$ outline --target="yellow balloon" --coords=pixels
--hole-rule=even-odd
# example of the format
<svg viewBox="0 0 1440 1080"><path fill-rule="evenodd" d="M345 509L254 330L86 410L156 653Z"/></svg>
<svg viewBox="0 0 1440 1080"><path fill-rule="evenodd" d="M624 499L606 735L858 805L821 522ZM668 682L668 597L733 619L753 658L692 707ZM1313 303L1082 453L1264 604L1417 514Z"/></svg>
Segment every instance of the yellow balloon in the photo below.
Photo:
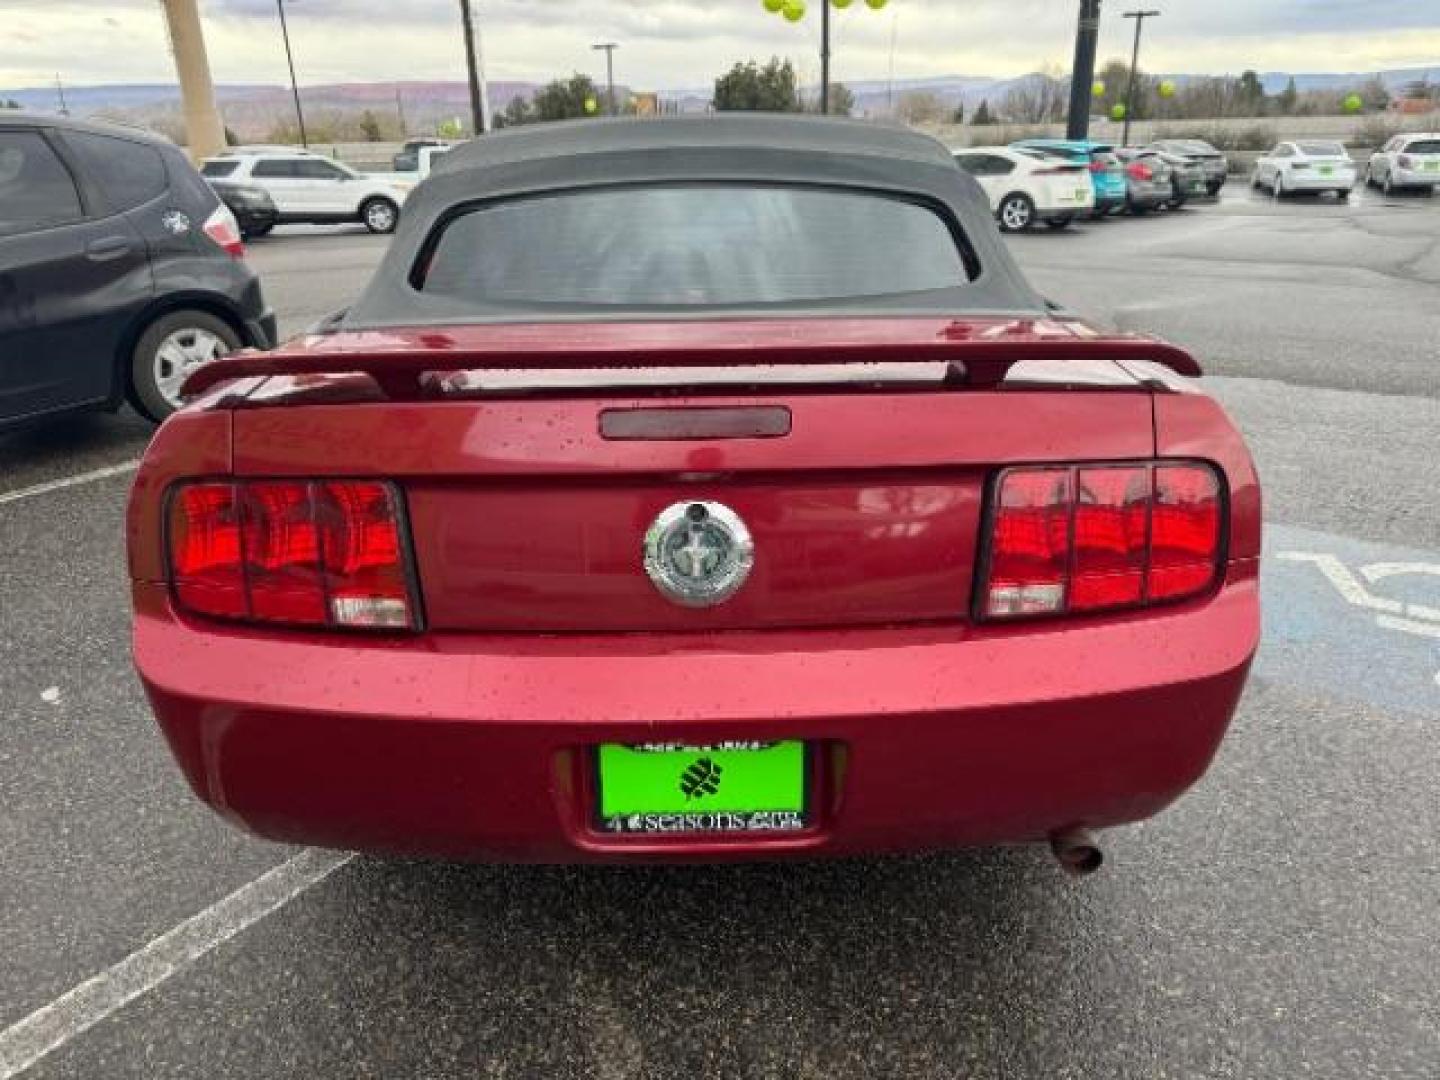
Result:
<svg viewBox="0 0 1440 1080"><path fill-rule="evenodd" d="M805 5L802 0L785 0L782 10L783 17L788 21L793 23L802 20L806 12Z"/></svg>
<svg viewBox="0 0 1440 1080"><path fill-rule="evenodd" d="M1100 80L1096 80L1092 86L1092 95L1097 98L1104 97L1106 93L1106 84Z"/></svg>
<svg viewBox="0 0 1440 1080"><path fill-rule="evenodd" d="M851 6L853 0L830 0L835 8L843 10Z"/></svg>
<svg viewBox="0 0 1440 1080"><path fill-rule="evenodd" d="M1111 119L1117 122L1123 121L1128 113L1125 104L1115 104L1111 110Z"/></svg>
<svg viewBox="0 0 1440 1080"><path fill-rule="evenodd" d="M592 114L598 111L599 103L594 97L588 97L584 103L584 108L586 112Z"/></svg>
<svg viewBox="0 0 1440 1080"><path fill-rule="evenodd" d="M1172 98L1176 95L1177 87L1173 81L1169 80L1164 80L1158 88L1160 97L1168 99Z"/></svg>
<svg viewBox="0 0 1440 1080"><path fill-rule="evenodd" d="M763 6L766 11L772 14L776 14L780 13L785 5L785 0L763 0Z"/></svg>
<svg viewBox="0 0 1440 1080"><path fill-rule="evenodd" d="M867 6L876 11L882 10L887 4L889 0L866 0Z"/></svg>

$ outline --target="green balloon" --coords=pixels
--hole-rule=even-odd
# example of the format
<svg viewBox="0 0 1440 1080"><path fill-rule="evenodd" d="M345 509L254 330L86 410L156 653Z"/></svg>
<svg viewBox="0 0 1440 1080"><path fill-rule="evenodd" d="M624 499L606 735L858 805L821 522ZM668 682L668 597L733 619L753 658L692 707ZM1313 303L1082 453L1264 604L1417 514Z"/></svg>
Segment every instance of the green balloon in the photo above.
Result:
<svg viewBox="0 0 1440 1080"><path fill-rule="evenodd" d="M1177 88L1176 83L1170 80L1164 80L1159 86L1158 91L1161 98L1169 99L1174 97L1177 92Z"/></svg>
<svg viewBox="0 0 1440 1080"><path fill-rule="evenodd" d="M867 6L873 10L878 11L883 9L887 4L889 0L866 0Z"/></svg>
<svg viewBox="0 0 1440 1080"><path fill-rule="evenodd" d="M1110 113L1111 119L1118 122L1124 120L1127 114L1127 110L1125 104L1116 104L1111 109Z"/></svg>
<svg viewBox="0 0 1440 1080"><path fill-rule="evenodd" d="M1092 95L1097 98L1104 97L1107 89L1106 84L1100 80L1096 80L1092 86Z"/></svg>
<svg viewBox="0 0 1440 1080"><path fill-rule="evenodd" d="M843 10L851 6L853 0L830 0L835 8Z"/></svg>
<svg viewBox="0 0 1440 1080"><path fill-rule="evenodd" d="M806 10L803 0L784 0L782 11L783 17L788 21L793 23L803 20Z"/></svg>
<svg viewBox="0 0 1440 1080"><path fill-rule="evenodd" d="M785 0L763 0L763 7L768 13L775 14L779 14L785 5Z"/></svg>
<svg viewBox="0 0 1440 1080"><path fill-rule="evenodd" d="M1357 94L1352 94L1345 98L1343 105L1344 109L1347 113L1358 113L1363 109L1364 105L1363 99Z"/></svg>

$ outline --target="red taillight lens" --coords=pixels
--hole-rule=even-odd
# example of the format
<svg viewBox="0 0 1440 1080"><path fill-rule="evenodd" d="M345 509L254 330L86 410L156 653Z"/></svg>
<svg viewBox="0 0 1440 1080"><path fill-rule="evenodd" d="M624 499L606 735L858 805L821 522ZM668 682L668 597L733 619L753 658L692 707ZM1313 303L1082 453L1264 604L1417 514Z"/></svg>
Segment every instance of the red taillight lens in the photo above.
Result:
<svg viewBox="0 0 1440 1080"><path fill-rule="evenodd" d="M244 528L243 541L252 619L307 625L323 625L326 621L326 605L320 570L319 547L311 496L311 485L303 482L268 482L241 484Z"/></svg>
<svg viewBox="0 0 1440 1080"><path fill-rule="evenodd" d="M323 554L331 619L339 625L370 627L402 628L411 625L408 576L406 572L398 509L393 489L387 484L368 482L330 482L316 485L317 511L323 543Z"/></svg>
<svg viewBox="0 0 1440 1080"><path fill-rule="evenodd" d="M1146 566L1147 518L1150 500L1150 476L1147 468L1081 468L1078 473L1078 488L1074 520L1074 557L1069 606L1070 610L1093 610L1139 603L1143 597Z"/></svg>
<svg viewBox="0 0 1440 1080"><path fill-rule="evenodd" d="M987 605L987 613L1002 616L1049 613L1063 610L1071 542L1070 529L1073 478L1070 470L1059 469L1043 471L1017 471L1006 474L1001 483L996 502Z"/></svg>
<svg viewBox="0 0 1440 1080"><path fill-rule="evenodd" d="M1127 172L1131 178L1144 182L1150 181L1153 177L1153 171L1149 166L1142 162L1135 162L1128 165Z"/></svg>
<svg viewBox="0 0 1440 1080"><path fill-rule="evenodd" d="M191 484L177 492L170 502L168 528L170 571L177 602L189 609L226 617L247 617L249 610L243 574L240 514L233 485L226 483Z"/></svg>
<svg viewBox="0 0 1440 1080"><path fill-rule="evenodd" d="M391 484L371 481L242 481L233 483L198 483L181 486L170 499L168 557L175 597L179 606L198 614L311 627L413 628L416 624L411 575L407 563L399 496Z"/></svg>
<svg viewBox="0 0 1440 1080"><path fill-rule="evenodd" d="M238 259L244 256L245 250L239 225L230 209L222 204L215 209L201 226L206 236L233 257Z"/></svg>
<svg viewBox="0 0 1440 1080"><path fill-rule="evenodd" d="M1195 594L1208 588L1214 580L1220 541L1220 497L1218 477L1211 471L1200 467L1176 465L1156 467L1151 530L1148 593L1152 600L1171 599Z"/></svg>
<svg viewBox="0 0 1440 1080"><path fill-rule="evenodd" d="M981 584L980 615L999 619L1038 615L1091 612L1179 600L1205 593L1217 579L1222 548L1222 494L1220 477L1212 467L1194 462L1015 469L1003 473L995 489L987 573Z"/></svg>
<svg viewBox="0 0 1440 1080"><path fill-rule="evenodd" d="M1107 164L1101 161L1092 159L1089 164L1088 168L1091 173L1105 173L1107 170Z"/></svg>

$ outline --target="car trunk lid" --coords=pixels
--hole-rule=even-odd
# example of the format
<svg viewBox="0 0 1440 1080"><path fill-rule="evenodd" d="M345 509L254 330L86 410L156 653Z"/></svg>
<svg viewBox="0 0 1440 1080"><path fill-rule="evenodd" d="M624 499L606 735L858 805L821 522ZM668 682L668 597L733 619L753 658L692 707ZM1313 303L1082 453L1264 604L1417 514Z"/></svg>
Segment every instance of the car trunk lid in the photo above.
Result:
<svg viewBox="0 0 1440 1080"><path fill-rule="evenodd" d="M396 480L404 493L427 626L435 630L507 633L607 633L958 622L968 618L987 485L998 468L1023 462L1139 460L1153 456L1152 410L1137 339L1111 339L1117 359L1072 359L1057 345L1099 339L1078 327L1037 338L996 379L967 382L955 375L985 354L979 343L919 362L800 364L794 350L751 350L746 364L653 366L642 353L581 366L467 366L429 372L428 390L397 396L342 395L316 405L317 374L273 375L235 406L233 467L239 476L378 476ZM645 571L645 534L666 509L716 503L739 516L754 542L754 566L744 586L722 604L692 607L663 592Z"/></svg>

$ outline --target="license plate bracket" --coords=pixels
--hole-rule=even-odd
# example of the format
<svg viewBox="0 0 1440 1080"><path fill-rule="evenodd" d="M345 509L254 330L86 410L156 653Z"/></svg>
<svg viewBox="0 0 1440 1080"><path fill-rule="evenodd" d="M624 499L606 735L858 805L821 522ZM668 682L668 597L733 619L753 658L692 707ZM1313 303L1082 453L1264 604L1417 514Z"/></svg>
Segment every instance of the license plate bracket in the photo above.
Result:
<svg viewBox="0 0 1440 1080"><path fill-rule="evenodd" d="M605 744L594 748L595 826L608 835L676 835L772 834L803 831L811 826L811 746L799 740L771 742L731 741L700 745L665 743L633 745Z"/></svg>

